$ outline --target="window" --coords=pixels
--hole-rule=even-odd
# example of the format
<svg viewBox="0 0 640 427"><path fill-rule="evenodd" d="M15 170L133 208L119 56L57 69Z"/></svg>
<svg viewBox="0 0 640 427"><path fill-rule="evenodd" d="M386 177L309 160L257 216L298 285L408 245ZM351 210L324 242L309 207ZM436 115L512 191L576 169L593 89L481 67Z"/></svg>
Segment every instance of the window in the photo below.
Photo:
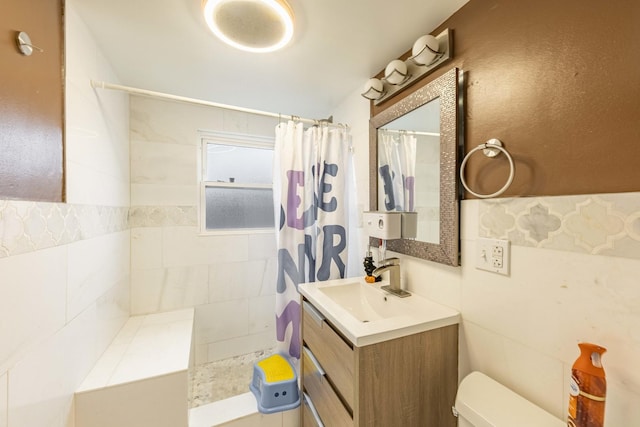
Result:
<svg viewBox="0 0 640 427"><path fill-rule="evenodd" d="M273 231L274 225L273 192L272 187L272 171L274 138L222 132L202 133L201 221L201 232L208 232L239 230L264 230Z"/></svg>

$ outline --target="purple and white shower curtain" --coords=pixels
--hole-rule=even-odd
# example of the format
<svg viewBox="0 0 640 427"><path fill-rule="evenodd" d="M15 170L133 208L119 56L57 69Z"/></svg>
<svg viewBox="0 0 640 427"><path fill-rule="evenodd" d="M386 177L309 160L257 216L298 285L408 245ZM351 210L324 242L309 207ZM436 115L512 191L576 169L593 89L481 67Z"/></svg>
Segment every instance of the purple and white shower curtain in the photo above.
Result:
<svg viewBox="0 0 640 427"><path fill-rule="evenodd" d="M345 127L314 126L305 130L302 123L290 121L276 126L276 136L274 162L274 200L278 257L276 307L276 328L279 351L299 359L301 350L300 335L300 298L297 288L300 283L349 277L349 272L349 259L357 257L348 244L350 237L349 221L355 221L356 214L354 176L352 166L349 130Z"/></svg>
<svg viewBox="0 0 640 427"><path fill-rule="evenodd" d="M417 140L416 136L406 131L388 130L379 129L378 158L379 189L380 195L379 200L384 199L384 205L379 208L389 211L415 212L415 178L416 146Z"/></svg>

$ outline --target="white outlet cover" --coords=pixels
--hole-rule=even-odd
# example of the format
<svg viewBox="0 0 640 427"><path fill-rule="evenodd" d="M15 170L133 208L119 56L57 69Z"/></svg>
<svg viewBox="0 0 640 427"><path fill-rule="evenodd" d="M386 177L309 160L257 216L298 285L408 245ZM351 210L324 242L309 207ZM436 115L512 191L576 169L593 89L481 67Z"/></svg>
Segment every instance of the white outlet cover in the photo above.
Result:
<svg viewBox="0 0 640 427"><path fill-rule="evenodd" d="M508 276L510 271L510 244L509 240L505 240L484 238L478 238L476 242L476 268ZM500 258L500 252L502 252L502 267L495 267L494 260L495 257Z"/></svg>

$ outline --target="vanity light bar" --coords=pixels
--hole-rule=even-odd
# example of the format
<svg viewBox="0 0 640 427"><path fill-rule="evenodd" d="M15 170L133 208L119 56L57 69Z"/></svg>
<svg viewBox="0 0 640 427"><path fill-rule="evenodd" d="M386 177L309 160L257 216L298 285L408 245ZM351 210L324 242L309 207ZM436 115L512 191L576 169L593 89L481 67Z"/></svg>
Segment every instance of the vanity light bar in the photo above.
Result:
<svg viewBox="0 0 640 427"><path fill-rule="evenodd" d="M428 35L420 37L414 45L411 57L404 61L395 59L389 63L385 70L385 75L382 79L372 78L367 81L362 96L373 101L376 106L398 92L414 83L440 66L452 57L452 48L453 38L451 30L446 29L434 37ZM427 64L421 64L422 58L431 56L434 58ZM432 45L436 40L439 48L435 50Z"/></svg>

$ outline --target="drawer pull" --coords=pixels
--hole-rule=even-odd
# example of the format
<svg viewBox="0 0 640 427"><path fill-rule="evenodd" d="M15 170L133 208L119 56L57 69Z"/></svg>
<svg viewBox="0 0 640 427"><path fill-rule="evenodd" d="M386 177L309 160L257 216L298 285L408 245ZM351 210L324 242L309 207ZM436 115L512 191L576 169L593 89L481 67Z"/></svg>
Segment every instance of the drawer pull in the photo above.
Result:
<svg viewBox="0 0 640 427"><path fill-rule="evenodd" d="M303 349L304 352L314 366L316 372L321 376L325 376L325 371L324 371L319 363L316 358L311 351L311 350L304 346Z"/></svg>
<svg viewBox="0 0 640 427"><path fill-rule="evenodd" d="M309 408L310 411L313 416L316 423L318 427L324 427L324 425L321 420L318 413L309 396L305 393L303 393L303 399L305 403Z"/></svg>
<svg viewBox="0 0 640 427"><path fill-rule="evenodd" d="M319 326L323 326L322 325L325 320L325 317L312 305L304 300L303 304L303 308L313 319Z"/></svg>

